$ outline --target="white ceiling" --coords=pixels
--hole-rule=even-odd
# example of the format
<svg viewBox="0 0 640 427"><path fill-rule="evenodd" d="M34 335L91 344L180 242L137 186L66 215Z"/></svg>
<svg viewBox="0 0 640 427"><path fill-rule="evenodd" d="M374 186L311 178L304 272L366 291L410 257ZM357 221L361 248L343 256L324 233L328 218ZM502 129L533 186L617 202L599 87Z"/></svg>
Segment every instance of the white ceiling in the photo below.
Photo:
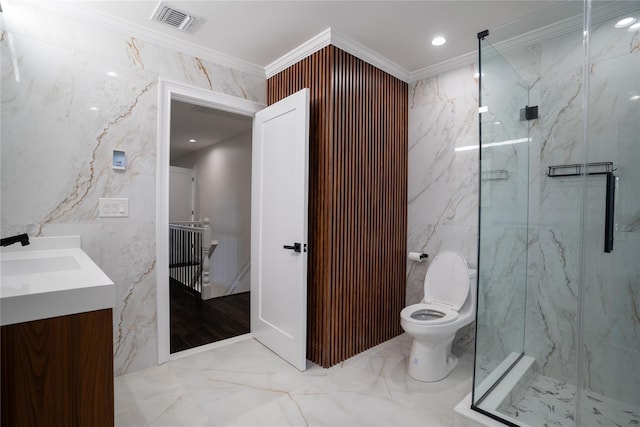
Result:
<svg viewBox="0 0 640 427"><path fill-rule="evenodd" d="M491 29L568 0L502 1L309 1L190 1L170 0L163 3L196 17L196 22L188 32L181 32L176 29L149 19L158 1L98 1L62 2L92 13L98 13L149 31L157 32L189 44L200 46L263 68L275 61L328 28L339 32L371 49L409 72L413 72L477 50L477 33L485 29ZM541 24L534 19L529 19L513 29L521 34ZM435 35L442 35L448 39L444 46L434 47L429 43Z"/></svg>
<svg viewBox="0 0 640 427"><path fill-rule="evenodd" d="M190 104L184 102L173 100L171 104L170 158L172 161L191 153L241 134L248 133L252 131L252 118L250 117ZM188 142L191 139L196 139L195 143Z"/></svg>

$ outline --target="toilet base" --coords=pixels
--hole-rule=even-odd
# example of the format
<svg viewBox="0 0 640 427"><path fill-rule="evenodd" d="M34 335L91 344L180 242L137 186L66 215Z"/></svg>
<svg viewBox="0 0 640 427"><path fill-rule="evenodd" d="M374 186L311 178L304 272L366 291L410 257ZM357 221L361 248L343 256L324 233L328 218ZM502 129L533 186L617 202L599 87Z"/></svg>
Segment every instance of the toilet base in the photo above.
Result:
<svg viewBox="0 0 640 427"><path fill-rule="evenodd" d="M452 336L450 340L436 344L427 345L414 339L412 345L408 363L408 375L419 381L428 382L433 382L442 380L458 365L458 359L450 351L452 342L454 337Z"/></svg>

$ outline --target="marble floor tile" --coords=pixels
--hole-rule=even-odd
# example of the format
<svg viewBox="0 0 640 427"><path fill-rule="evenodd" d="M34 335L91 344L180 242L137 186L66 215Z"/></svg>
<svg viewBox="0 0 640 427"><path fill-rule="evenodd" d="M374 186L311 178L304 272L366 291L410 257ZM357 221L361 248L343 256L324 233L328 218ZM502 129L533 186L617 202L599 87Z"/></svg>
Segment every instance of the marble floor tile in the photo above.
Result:
<svg viewBox="0 0 640 427"><path fill-rule="evenodd" d="M449 426L453 424L453 408L471 389L473 359L470 354L461 355L458 367L444 380L434 383L423 383L406 376L406 363L411 340L405 333L326 370L308 361L307 372L301 373L252 338L169 362L165 364L115 378L116 427L237 425L242 426L411 426Z"/></svg>

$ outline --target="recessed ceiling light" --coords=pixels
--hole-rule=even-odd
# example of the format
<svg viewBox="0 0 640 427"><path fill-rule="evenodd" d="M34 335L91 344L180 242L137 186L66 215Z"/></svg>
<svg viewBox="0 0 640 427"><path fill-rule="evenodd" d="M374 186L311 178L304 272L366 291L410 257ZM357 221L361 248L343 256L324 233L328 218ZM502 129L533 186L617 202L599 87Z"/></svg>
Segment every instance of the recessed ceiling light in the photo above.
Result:
<svg viewBox="0 0 640 427"><path fill-rule="evenodd" d="M618 21L615 25L615 28L624 28L631 25L635 23L636 19L632 17L628 17Z"/></svg>
<svg viewBox="0 0 640 427"><path fill-rule="evenodd" d="M435 46L440 46L446 43L446 39L445 38L441 36L437 36L432 40L431 44Z"/></svg>
<svg viewBox="0 0 640 427"><path fill-rule="evenodd" d="M99 111L99 108L94 106L93 106L89 108L91 111Z"/></svg>
<svg viewBox="0 0 640 427"><path fill-rule="evenodd" d="M627 29L630 31L636 31L640 30L640 22L638 22L632 25Z"/></svg>
<svg viewBox="0 0 640 427"><path fill-rule="evenodd" d="M631 101L635 101L640 100L640 95L634 95L629 98Z"/></svg>
<svg viewBox="0 0 640 427"><path fill-rule="evenodd" d="M115 77L114 78L118 76L118 74L116 72L112 71L108 71L106 74L111 77Z"/></svg>
<svg viewBox="0 0 640 427"><path fill-rule="evenodd" d="M197 141L194 139L189 139L190 144L191 143L195 143Z"/></svg>

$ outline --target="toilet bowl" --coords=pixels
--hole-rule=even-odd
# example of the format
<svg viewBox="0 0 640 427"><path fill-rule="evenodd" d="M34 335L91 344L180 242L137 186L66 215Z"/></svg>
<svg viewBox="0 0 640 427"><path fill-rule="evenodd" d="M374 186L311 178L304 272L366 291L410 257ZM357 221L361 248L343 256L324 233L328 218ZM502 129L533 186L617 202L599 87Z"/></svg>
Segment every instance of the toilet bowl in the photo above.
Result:
<svg viewBox="0 0 640 427"><path fill-rule="evenodd" d="M457 331L474 320L476 307L476 271L469 269L463 256L455 251L443 251L434 258L425 276L424 289L425 297L421 303L410 305L401 311L401 326L413 339L408 365L408 375L417 380L431 382L442 380L457 366L458 360L451 352L451 344Z"/></svg>

